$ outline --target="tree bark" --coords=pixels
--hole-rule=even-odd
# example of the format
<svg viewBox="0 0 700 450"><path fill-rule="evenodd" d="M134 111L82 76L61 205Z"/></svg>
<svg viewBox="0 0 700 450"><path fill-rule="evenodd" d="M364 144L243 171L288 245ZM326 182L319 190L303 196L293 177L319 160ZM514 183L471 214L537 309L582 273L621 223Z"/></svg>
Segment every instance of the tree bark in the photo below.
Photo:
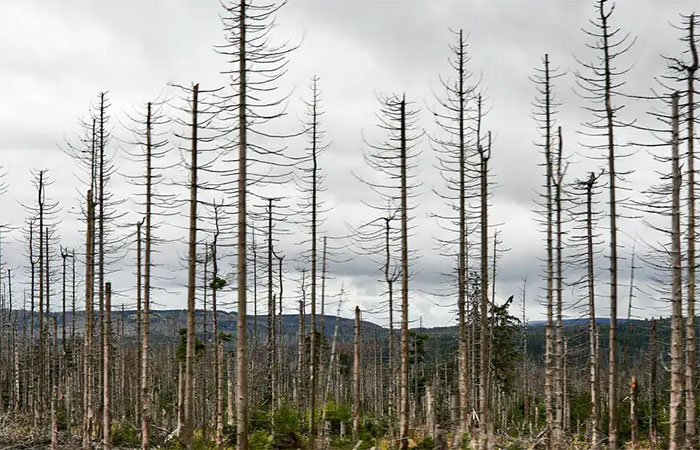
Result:
<svg viewBox="0 0 700 450"><path fill-rule="evenodd" d="M151 128L152 124L151 103L147 104L146 141L146 201L145 234L143 295L142 336L140 386L141 420L141 449L146 450L150 445L150 397L148 381L149 377L149 363L150 357L149 353L150 327L151 259L151 239L152 223L151 219L152 193L152 143Z"/></svg>
<svg viewBox="0 0 700 450"><path fill-rule="evenodd" d="M93 365L92 361L93 339L94 328L93 327L93 313L94 309L93 305L94 293L94 223L95 207L93 197L93 191L89 190L86 196L87 208L87 219L85 270L85 319L84 342L83 368L84 388L83 392L84 414L82 445L84 449L89 450L91 447L91 443L93 431L93 418L94 414L93 405Z"/></svg>
<svg viewBox="0 0 700 450"><path fill-rule="evenodd" d="M239 148L238 161L238 180L237 193L238 197L237 238L237 303L238 307L236 353L237 360L236 395L237 399L236 416L237 442L238 450L248 450L248 389L247 326L247 262L246 253L247 225L246 221L247 171L247 160L246 156L247 146L247 61L246 47L247 41L246 0L240 0L239 7L240 26L239 35L238 58L239 65L238 72L238 144Z"/></svg>
<svg viewBox="0 0 700 450"><path fill-rule="evenodd" d="M401 135L400 140L400 152L401 214L401 271L402 293L401 316L401 353L400 396L400 425L399 436L401 450L408 449L409 431L409 364L408 355L409 351L408 310L409 283L408 238L408 206L407 201L408 197L407 178L407 153L405 100L403 97L400 104Z"/></svg>
<svg viewBox="0 0 700 450"><path fill-rule="evenodd" d="M360 365L361 361L360 350L361 328L360 315L360 307L356 305L355 312L354 343L353 372L353 407L352 411L353 421L353 429L352 431L353 441L357 441L359 436L360 394Z"/></svg>
<svg viewBox="0 0 700 450"><path fill-rule="evenodd" d="M600 444L600 440L598 431L599 409L598 353L597 352L598 344L596 338L595 295L594 264L593 231L593 215L592 211L593 197L593 187L596 181L595 176L592 171L586 184L586 206L587 210L586 219L587 247L587 273L589 321L589 362L591 409L591 450L597 450Z"/></svg>
<svg viewBox="0 0 700 450"><path fill-rule="evenodd" d="M187 312L187 331L185 369L185 391L184 420L181 432L181 440L186 449L190 449L193 444L194 420L194 368L195 338L195 312L196 278L197 201L198 182L197 177L198 164L197 160L198 152L197 146L198 142L198 96L199 84L194 84L192 91L192 104L190 180L189 221L189 246L188 269Z"/></svg>
<svg viewBox="0 0 700 450"><path fill-rule="evenodd" d="M694 84L697 70L700 66L694 30L695 22L695 15L691 13L689 21L689 30L688 41L693 62L686 68L688 76L687 99L687 110L688 136L687 140L688 152L687 156L688 170L688 219L687 242L687 305L685 375L685 432L686 448L691 449L697 448L699 444L697 439L696 414L695 373L697 369L695 319L696 264L695 243L696 239L695 224L695 176L694 145L695 141L694 124L695 104L694 100L695 88Z"/></svg>
<svg viewBox="0 0 700 450"><path fill-rule="evenodd" d="M103 402L102 406L103 412L103 450L110 450L112 445L111 430L112 421L111 412L111 396L110 373L110 350L111 328L111 283L107 282L105 288L105 296L103 320L103 328L104 332L103 337Z"/></svg>
<svg viewBox="0 0 700 450"><path fill-rule="evenodd" d="M671 338L671 375L669 417L670 424L669 441L669 450L678 450L683 448L684 442L682 399L683 394L682 359L683 345L682 328L682 270L680 240L680 192L681 178L679 164L679 148L678 124L679 120L678 101L678 94L674 93L672 97L672 155L671 160L672 166L671 175L672 179L671 234L672 295Z"/></svg>

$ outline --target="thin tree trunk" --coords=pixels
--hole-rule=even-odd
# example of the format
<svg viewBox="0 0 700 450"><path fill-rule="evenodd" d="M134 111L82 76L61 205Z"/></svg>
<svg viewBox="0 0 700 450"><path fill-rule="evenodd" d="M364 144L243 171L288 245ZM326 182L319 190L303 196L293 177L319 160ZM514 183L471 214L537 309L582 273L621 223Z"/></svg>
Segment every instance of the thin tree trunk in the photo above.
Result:
<svg viewBox="0 0 700 450"><path fill-rule="evenodd" d="M407 158L406 123L406 108L405 99L402 98L400 105L401 134L400 138L401 192L401 272L402 293L401 314L401 353L400 396L400 425L399 436L401 450L408 449L409 431L409 362L408 358L409 348L408 313L409 280L408 241L408 217Z"/></svg>
<svg viewBox="0 0 700 450"><path fill-rule="evenodd" d="M93 305L94 293L94 223L95 207L93 197L93 191L89 190L86 196L87 208L87 220L85 269L86 273L85 278L85 320L84 343L83 369L84 385L83 396L84 406L83 410L85 415L83 425L82 445L84 449L89 450L91 447L91 443L93 431L93 370L92 355L93 345L93 313L94 309Z"/></svg>
<svg viewBox="0 0 700 450"><path fill-rule="evenodd" d="M52 322L53 328L53 339L51 363L51 377L52 383L51 406L51 450L58 450L58 413L59 379L58 369L59 365L59 359L57 341L57 324L55 318Z"/></svg>
<svg viewBox="0 0 700 450"><path fill-rule="evenodd" d="M553 264L553 197L552 193L553 175L552 153L551 144L552 139L551 132L551 102L549 61L548 54L545 54L544 62L545 80L545 152L546 174L546 191L545 195L546 209L546 220L547 284L546 288L547 306L547 323L545 333L545 378L544 383L545 411L547 427L546 438L546 447L551 450L556 444L557 435L553 401L554 397L554 336L553 307L554 303L553 288L554 269Z"/></svg>
<svg viewBox="0 0 700 450"><path fill-rule="evenodd" d="M142 373L142 344L141 346L142 339L142 267L141 228L143 224L143 220L137 223L137 277L136 284L137 296L136 325L137 341L136 339L137 360L136 364L137 368L137 383L141 383ZM142 397L139 392L137 396L136 415L136 423L141 424L142 401Z"/></svg>
<svg viewBox="0 0 700 450"><path fill-rule="evenodd" d="M618 431L617 422L617 367L616 363L617 347L617 302L618 296L617 287L618 283L617 278L618 273L617 266L617 214L616 191L617 173L615 167L615 158L614 120L615 111L612 100L613 85L609 39L610 35L607 22L609 15L604 8L604 0L600 0L599 9L602 26L602 34L604 55L603 59L604 67L604 100L606 117L608 157L610 225L610 313L609 336L609 356L608 367L609 371L608 392L608 420L609 424L608 439L609 450L617 450L617 435Z"/></svg>
<svg viewBox="0 0 700 450"><path fill-rule="evenodd" d="M589 362L590 384L591 406L591 450L597 450L600 444L599 433L598 435L599 403L598 360L596 334L595 299L594 260L593 237L593 216L592 212L593 194L593 187L596 181L595 175L591 172L589 179L586 184L586 206L587 210L586 221L587 243L587 269L589 324Z"/></svg>
<svg viewBox="0 0 700 450"><path fill-rule="evenodd" d="M657 397L657 363L658 353L656 339L656 320L652 318L650 329L650 342L649 346L650 368L650 396L651 398L650 413L649 440L655 449L658 444L658 437L657 410L658 406Z"/></svg>
<svg viewBox="0 0 700 450"><path fill-rule="evenodd" d="M562 161L562 155L563 147L561 127L558 127L558 151L556 157L556 174L554 182L555 195L554 203L556 211L556 327L556 383L555 387L556 403L556 428L555 445L560 447L564 445L563 440L564 418L564 352L562 310L563 305L562 252L562 184L563 180Z"/></svg>
<svg viewBox="0 0 700 450"><path fill-rule="evenodd" d="M669 450L678 450L682 448L684 443L682 400L683 394L683 380L682 355L683 351L682 332L682 270L680 240L680 190L681 178L679 164L679 148L678 124L679 120L678 101L678 94L674 93L672 97L672 169L671 173L672 181L672 205L671 214L672 218L671 235L672 281L671 349L671 371L669 417L670 424L669 445Z"/></svg>
<svg viewBox="0 0 700 450"><path fill-rule="evenodd" d="M638 443L638 426L636 406L637 400L637 386L636 377L633 375L631 379L630 386L630 417L631 439L631 443L632 449L637 449Z"/></svg>
<svg viewBox="0 0 700 450"><path fill-rule="evenodd" d="M143 297L142 338L140 384L141 420L141 446L142 450L148 449L150 442L150 414L149 373L150 318L151 268L151 232L152 228L151 217L152 195L152 145L151 128L152 124L151 111L151 103L147 104L146 143L146 202L145 235Z"/></svg>
<svg viewBox="0 0 700 450"><path fill-rule="evenodd" d="M268 198L268 225L267 248L268 282L267 291L268 296L267 333L267 346L270 408L273 414L271 414L274 430L274 419L277 402L277 395L276 391L278 382L275 369L276 365L276 355L277 351L275 347L276 341L275 333L276 324L275 313L276 307L275 300L275 296L273 292L273 263L272 218L273 198Z"/></svg>
<svg viewBox="0 0 700 450"><path fill-rule="evenodd" d="M489 373L490 369L489 344L489 326L488 319L489 315L488 294L488 204L487 196L488 182L488 161L490 157L491 145L491 137L489 132L488 143L488 148L484 149L480 142L478 143L480 155L480 198L481 269L480 340L480 379L479 383L480 405L480 449L489 450L491 438L491 430L493 425L491 421L489 405ZM481 112L481 98L479 98L479 115Z"/></svg>
<svg viewBox="0 0 700 450"><path fill-rule="evenodd" d="M237 238L237 303L238 307L236 353L237 361L236 394L237 399L236 418L237 442L238 450L248 450L248 390L247 327L247 263L246 252L247 226L246 222L247 170L247 160L246 156L247 144L247 56L246 51L247 39L246 0L240 0L239 9L240 23L238 53L239 66L238 71L238 143L239 147L238 162L238 186L237 193L238 197Z"/></svg>
<svg viewBox="0 0 700 450"><path fill-rule="evenodd" d="M103 450L110 450L112 445L111 432L112 419L111 414L111 397L110 374L110 350L111 328L111 283L107 282L105 288L105 298L103 320L103 328L104 332L103 337L103 402L102 406L103 412Z"/></svg>
<svg viewBox="0 0 700 450"><path fill-rule="evenodd" d="M181 440L185 448L189 449L193 446L194 418L194 380L195 326L196 264L197 198L198 183L197 178L198 134L198 96L199 84L194 84L192 91L192 106L191 139L189 222L188 288L187 295L187 331L185 369L185 390L184 419L181 434Z"/></svg>
<svg viewBox="0 0 700 450"><path fill-rule="evenodd" d="M353 407L352 411L353 421L353 428L352 433L353 441L357 441L359 436L360 386L360 343L361 335L360 310L359 306L356 306L355 311L354 343L353 370Z"/></svg>
<svg viewBox="0 0 700 450"><path fill-rule="evenodd" d="M695 372L697 369L695 323L696 258L695 253L695 241L697 237L695 231L695 184L694 151L695 136L694 131L694 115L695 105L694 98L695 90L694 83L697 71L700 66L694 30L695 22L695 15L691 14L689 22L689 32L688 41L693 62L687 69L688 75L687 100L688 101L687 110L688 136L687 140L688 150L687 160L688 164L688 219L687 242L687 309L686 332L685 385L685 432L686 448L691 449L697 448L699 444L697 439L696 418Z"/></svg>

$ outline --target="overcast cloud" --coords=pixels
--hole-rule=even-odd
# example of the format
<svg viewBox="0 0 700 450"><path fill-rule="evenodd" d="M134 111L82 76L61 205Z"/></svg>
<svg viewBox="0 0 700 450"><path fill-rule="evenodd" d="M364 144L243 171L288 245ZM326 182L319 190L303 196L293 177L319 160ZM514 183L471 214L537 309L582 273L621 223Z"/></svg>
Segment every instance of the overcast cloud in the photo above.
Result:
<svg viewBox="0 0 700 450"><path fill-rule="evenodd" d="M536 126L531 116L535 88L529 78L545 53L566 75L557 81L556 94L563 104L559 118L565 134L566 153L571 155L570 179L580 178L601 162L587 160L580 124L590 118L573 90L577 58L587 61L593 58L582 30L595 12L592 0L347 1L343 0L291 0L278 17L277 37L302 44L292 55L284 86L295 89L290 106L290 123L298 122L302 109L298 100L306 95L310 76L319 75L325 108L324 127L331 146L322 159L329 203L334 208L325 226L330 235L346 235L346 222L357 224L375 214L361 203L371 193L352 174L365 174L363 134L375 134L376 93L403 93L423 111L420 124L429 134L434 128L429 112L441 76L450 76L447 60L454 30L462 29L469 34L472 71L479 75L492 107L485 126L494 132L492 223L497 224L502 247L511 249L501 256L496 284L496 298L519 297L523 278L528 278L527 315L532 321L544 318L541 303L543 237L536 222L536 192L542 181ZM169 94L168 84L199 82L204 88L222 86L226 60L212 49L223 41L219 0L133 0L105 1L3 0L0 21L0 162L8 171L9 191L0 198L3 223L20 228L27 218L21 204L32 204L35 197L30 170L48 168L53 182L47 194L61 205L59 232L61 246L82 248L79 220L82 173L60 147L80 134L79 119L86 118L100 91L109 91L114 138L127 138L126 114L145 102ZM646 95L664 69L662 54L677 55L681 49L678 32L669 25L699 6L696 0L661 1L619 0L613 22L638 40L625 59L631 66L625 91ZM441 185L427 138L423 140L420 176L423 181L412 242L420 255L414 268L411 318L435 327L454 324L454 302L429 295L442 289L452 262L438 255L433 239L442 231L428 213L444 207L431 190ZM334 296L342 285L347 292L346 316L356 303L366 310L376 308L384 289L371 262L358 258L330 265L333 277L327 289ZM182 241L161 246L154 259L162 276L153 297L161 309L185 307ZM630 250L636 236L638 253L645 253L643 240L655 241L640 219L623 221L621 283L628 283ZM655 181L654 162L642 148L622 165L636 170L629 183L637 194ZM648 270L642 268L635 278L639 288L635 316L644 317L665 313L665 305L653 298ZM7 266L22 274L27 261L21 232L3 232L3 258ZM127 307L133 306L133 253L114 265L112 279ZM607 315L606 260L599 259L598 315ZM645 120L647 105L631 100L623 118ZM129 198L136 190L120 177L115 177L111 188L119 198ZM126 144L113 141L118 166L130 167L124 158ZM298 237L288 235L279 245L293 255ZM185 231L174 226L161 231L169 237L184 239ZM627 130L618 136L621 143L642 139ZM294 291L295 266L290 265L288 292ZM627 303L627 287L620 287L620 309ZM565 300L573 305L577 292L567 288ZM385 325L384 313L364 317ZM224 258L224 272L234 271L230 260ZM15 296L25 288L24 279L16 283ZM572 307L566 313L576 318L582 311ZM133 223L138 218L131 213L122 222Z"/></svg>

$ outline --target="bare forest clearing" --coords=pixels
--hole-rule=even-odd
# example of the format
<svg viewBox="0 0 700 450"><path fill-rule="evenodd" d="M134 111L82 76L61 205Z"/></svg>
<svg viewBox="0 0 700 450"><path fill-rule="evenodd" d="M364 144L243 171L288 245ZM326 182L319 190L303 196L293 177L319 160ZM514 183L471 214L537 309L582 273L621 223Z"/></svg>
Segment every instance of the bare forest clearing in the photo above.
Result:
<svg viewBox="0 0 700 450"><path fill-rule="evenodd" d="M687 2L571 1L513 2L343 2L255 0L120 2L101 6L70 0L62 13L46 0L7 5L0 28L18 27L0 37L8 45L0 74L0 148L0 449L385 450L396 449L700 449L696 310L696 157L700 63L700 18ZM127 72L143 102L124 89L87 91L104 76L111 81ZM69 29L74 26L85 49L99 49L75 62ZM55 101L85 110L66 125ZM155 32L149 18L163 18Z"/></svg>

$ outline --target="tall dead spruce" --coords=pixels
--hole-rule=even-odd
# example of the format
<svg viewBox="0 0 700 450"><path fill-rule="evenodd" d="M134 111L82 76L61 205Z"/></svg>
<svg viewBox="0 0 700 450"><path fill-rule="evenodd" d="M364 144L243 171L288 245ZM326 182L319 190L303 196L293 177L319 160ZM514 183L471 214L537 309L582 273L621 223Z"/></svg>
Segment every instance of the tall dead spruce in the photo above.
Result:
<svg viewBox="0 0 700 450"><path fill-rule="evenodd" d="M256 4L248 0L226 0L224 4L223 26L226 35L224 44L217 47L217 51L226 57L228 64L225 74L229 76L231 93L225 97L222 106L231 121L231 138L237 147L236 189L234 193L237 207L237 264L237 328L236 351L237 364L236 381L236 421L237 445L240 450L248 450L248 372L249 368L247 341L247 200L249 184L276 179L270 175L270 169L282 162L284 149L271 147L270 141L280 134L266 129L267 125L284 115L285 96L280 97L276 90L278 82L286 71L287 55L293 49L286 44L276 45L271 41L275 15L283 4L268 3ZM266 137L259 142L248 140L259 136Z"/></svg>
<svg viewBox="0 0 700 450"><path fill-rule="evenodd" d="M439 238L438 244L448 257L457 259L456 276L458 317L458 402L459 406L457 426L454 431L456 440L454 445L459 445L463 435L469 431L469 420L473 399L470 398L470 373L468 357L467 320L468 252L468 202L476 190L475 179L470 172L470 161L476 154L475 120L476 110L476 87L469 67L468 45L463 30L456 33L455 43L450 45L450 64L453 74L450 78L441 82L444 98L438 98L438 106L433 115L440 131L431 141L438 155L438 166L446 183L446 187L437 194L449 204L450 212L438 215L441 224L454 238Z"/></svg>
<svg viewBox="0 0 700 450"><path fill-rule="evenodd" d="M618 169L617 164L620 157L619 146L615 137L616 129L628 125L617 118L624 105L616 101L620 96L620 92L625 83L622 77L629 69L620 68L618 62L634 43L633 39L610 23L615 8L610 0L596 0L596 17L590 21L593 30L583 30L592 41L589 46L596 54L592 63L581 63L582 69L576 77L581 97L590 103L586 108L593 117L590 121L584 123L589 135L602 137L606 140L599 144L590 144L591 150L604 152L607 160L609 225L609 254L610 316L608 354L608 447L612 450L618 448L618 399L617 330L618 276L618 219L619 215L617 194L619 182L624 179L625 172Z"/></svg>
<svg viewBox="0 0 700 450"><path fill-rule="evenodd" d="M367 143L369 151L365 153L365 161L375 173L374 178L364 180L380 197L379 202L372 206L377 210L390 212L394 207L400 211L401 287L401 339L399 389L399 433L398 437L401 448L407 448L409 435L409 340L408 320L409 302L409 281L410 253L408 245L409 227L409 214L414 207L408 203L415 195L414 190L419 184L416 178L415 170L419 153L416 146L421 135L414 130L418 112L407 104L404 96L380 97L380 110L377 116L379 127L387 136L376 143Z"/></svg>

